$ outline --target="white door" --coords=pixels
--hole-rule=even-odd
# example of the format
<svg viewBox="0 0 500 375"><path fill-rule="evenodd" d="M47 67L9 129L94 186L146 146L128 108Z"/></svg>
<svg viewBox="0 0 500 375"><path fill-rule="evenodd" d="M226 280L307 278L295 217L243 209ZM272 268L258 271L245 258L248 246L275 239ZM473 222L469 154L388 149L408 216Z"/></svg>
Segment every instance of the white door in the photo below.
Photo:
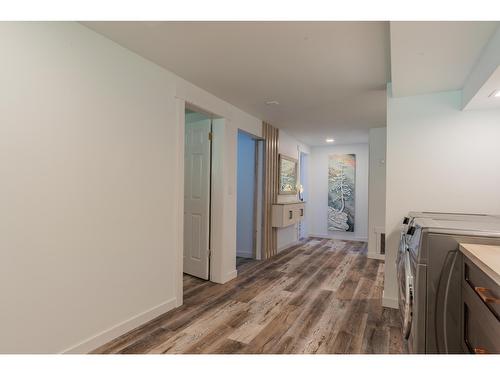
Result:
<svg viewBox="0 0 500 375"><path fill-rule="evenodd" d="M207 119L191 123L186 123L185 128L185 174L184 203L184 272L197 277L205 279L209 279L209 232L210 210L210 177L211 147L209 137L211 129L211 120Z"/></svg>

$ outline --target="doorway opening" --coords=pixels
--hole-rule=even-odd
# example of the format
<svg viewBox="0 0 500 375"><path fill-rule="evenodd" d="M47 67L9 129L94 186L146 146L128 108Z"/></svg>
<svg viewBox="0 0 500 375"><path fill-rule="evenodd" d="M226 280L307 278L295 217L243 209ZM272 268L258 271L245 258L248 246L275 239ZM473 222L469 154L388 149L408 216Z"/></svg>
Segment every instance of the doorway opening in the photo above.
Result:
<svg viewBox="0 0 500 375"><path fill-rule="evenodd" d="M300 180L299 199L307 203L308 193L308 171L307 166L308 154L300 151L299 160L299 172ZM298 230L297 239L302 240L308 237L308 233L307 222L306 220L300 220L298 226Z"/></svg>
<svg viewBox="0 0 500 375"><path fill-rule="evenodd" d="M212 117L208 114L186 106L185 113L185 138L184 161L184 240L183 263L184 280L194 277L208 281L210 277L211 208L212 158Z"/></svg>
<svg viewBox="0 0 500 375"><path fill-rule="evenodd" d="M263 168L263 140L239 129L237 143L237 231L236 264L237 269L240 270L256 260L262 259L262 218Z"/></svg>

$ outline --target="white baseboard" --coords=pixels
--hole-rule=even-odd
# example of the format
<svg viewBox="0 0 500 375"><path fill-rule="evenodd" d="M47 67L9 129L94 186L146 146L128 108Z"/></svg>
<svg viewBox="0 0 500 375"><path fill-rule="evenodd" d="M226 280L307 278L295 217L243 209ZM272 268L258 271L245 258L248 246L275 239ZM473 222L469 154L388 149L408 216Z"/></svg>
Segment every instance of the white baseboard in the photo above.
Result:
<svg viewBox="0 0 500 375"><path fill-rule="evenodd" d="M309 237L315 237L327 239L334 239L342 241L351 241L368 242L368 238L366 237L356 237L346 238L338 237L333 235L327 234L309 234Z"/></svg>
<svg viewBox="0 0 500 375"><path fill-rule="evenodd" d="M372 259L385 260L385 256L384 254L372 253L368 252L367 255L368 258Z"/></svg>
<svg viewBox="0 0 500 375"><path fill-rule="evenodd" d="M399 309L398 299L397 298L389 297L385 296L385 291L384 289L382 296L382 306L395 309Z"/></svg>
<svg viewBox="0 0 500 375"><path fill-rule="evenodd" d="M176 298L172 298L150 309L97 334L61 352L64 354L84 354L92 351L116 338L169 311L176 306Z"/></svg>
<svg viewBox="0 0 500 375"><path fill-rule="evenodd" d="M217 281L213 281L217 283L223 284L237 277L237 271L235 268L234 270L226 274L222 279L223 280Z"/></svg>

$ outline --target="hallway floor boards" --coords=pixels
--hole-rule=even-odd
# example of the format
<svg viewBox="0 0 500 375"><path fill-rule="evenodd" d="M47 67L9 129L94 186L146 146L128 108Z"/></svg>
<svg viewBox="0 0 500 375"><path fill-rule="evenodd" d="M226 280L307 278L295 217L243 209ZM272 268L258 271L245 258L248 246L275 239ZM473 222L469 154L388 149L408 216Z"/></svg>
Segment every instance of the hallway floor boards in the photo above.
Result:
<svg viewBox="0 0 500 375"><path fill-rule="evenodd" d="M269 260L240 262L237 278L223 285L184 275L184 305L173 310L97 349L94 353L405 353L397 310L387 309L381 306L383 283L383 262L366 258L366 243L313 238L286 250Z"/></svg>

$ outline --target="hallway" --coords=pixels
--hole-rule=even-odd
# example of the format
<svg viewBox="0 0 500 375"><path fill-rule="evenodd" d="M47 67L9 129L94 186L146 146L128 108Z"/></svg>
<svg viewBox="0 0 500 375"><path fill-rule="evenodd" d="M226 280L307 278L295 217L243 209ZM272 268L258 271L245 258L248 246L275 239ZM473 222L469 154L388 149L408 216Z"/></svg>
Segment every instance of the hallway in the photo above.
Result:
<svg viewBox="0 0 500 375"><path fill-rule="evenodd" d="M331 240L312 238L299 245L290 248L269 260L244 262L239 265L237 278L223 285L213 283L188 276L184 276L184 305L97 349L94 353L404 353L405 349L402 341L397 311L381 307L381 298L383 283L383 262L366 258L366 244L361 242Z"/></svg>

